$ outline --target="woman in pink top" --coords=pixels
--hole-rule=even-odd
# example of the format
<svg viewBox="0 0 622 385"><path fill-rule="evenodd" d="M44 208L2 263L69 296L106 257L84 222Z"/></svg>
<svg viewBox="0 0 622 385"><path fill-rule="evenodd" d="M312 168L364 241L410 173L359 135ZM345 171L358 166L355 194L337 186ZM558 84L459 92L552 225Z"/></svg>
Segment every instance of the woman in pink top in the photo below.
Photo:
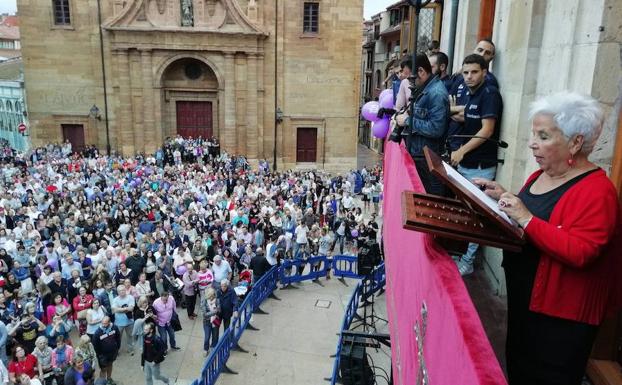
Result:
<svg viewBox="0 0 622 385"><path fill-rule="evenodd" d="M202 300L205 294L205 290L211 287L214 277L212 271L208 267L208 261L204 258L199 264L199 270L197 273L199 291L200 299Z"/></svg>

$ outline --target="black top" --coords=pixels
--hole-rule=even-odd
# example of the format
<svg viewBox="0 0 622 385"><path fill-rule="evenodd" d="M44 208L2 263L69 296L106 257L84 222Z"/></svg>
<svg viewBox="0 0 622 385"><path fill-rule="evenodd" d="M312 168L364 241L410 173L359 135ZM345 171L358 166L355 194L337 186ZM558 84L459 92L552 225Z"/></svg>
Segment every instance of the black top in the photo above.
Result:
<svg viewBox="0 0 622 385"><path fill-rule="evenodd" d="M443 80L446 85L449 95L452 95L456 97L456 104L460 106L466 105L469 99L470 93L468 86L465 84L463 76L460 72L446 78L450 79L448 85L446 80ZM463 134L464 124L460 122L449 119L448 130L447 136ZM450 138L449 142L451 150L454 151L469 140L465 138ZM498 81L492 72L488 71L485 78L486 83L484 84L499 89Z"/></svg>
<svg viewBox="0 0 622 385"><path fill-rule="evenodd" d="M249 268L250 267L253 272L253 279L255 282L261 278L266 272L270 270L271 266L264 255L257 255L251 259Z"/></svg>
<svg viewBox="0 0 622 385"><path fill-rule="evenodd" d="M569 189L580 181L585 177L600 169L596 168L577 176L552 190L542 194L534 194L530 192L532 186L539 177L535 179L524 188L518 195L519 197L533 216L548 222L555 206L560 199ZM510 274L521 277L520 282L523 282L522 292L530 298L540 258L540 252L532 243L527 242L521 252L516 253L514 252L504 251L503 266L507 274Z"/></svg>
<svg viewBox="0 0 622 385"><path fill-rule="evenodd" d="M500 133L500 124L502 116L503 105L501 96L497 88L489 84L486 80L474 93L470 93L464 111L464 120L463 127L460 134L465 135L476 135L482 127L482 119L495 119L494 129L491 139L498 140ZM497 145L492 141L485 141L476 148L466 154L460 164L462 167L471 168L476 168L480 167L485 168L496 166L497 162ZM464 144L471 139L463 138Z"/></svg>

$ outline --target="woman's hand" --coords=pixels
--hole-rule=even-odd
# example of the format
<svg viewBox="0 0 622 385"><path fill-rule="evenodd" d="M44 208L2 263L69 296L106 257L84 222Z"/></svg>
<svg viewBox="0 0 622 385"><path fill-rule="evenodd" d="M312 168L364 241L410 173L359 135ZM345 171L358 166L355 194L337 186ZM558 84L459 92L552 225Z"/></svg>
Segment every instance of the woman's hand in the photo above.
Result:
<svg viewBox="0 0 622 385"><path fill-rule="evenodd" d="M504 212L518 223L521 227L525 227L533 217L531 213L526 207L522 201L516 196L508 192L504 192L500 197L499 202L499 206L500 210Z"/></svg>
<svg viewBox="0 0 622 385"><path fill-rule="evenodd" d="M506 192L505 188L504 188L497 182L481 178L474 178L472 181L474 184L483 188L485 193L489 196L496 200L499 200L502 194Z"/></svg>

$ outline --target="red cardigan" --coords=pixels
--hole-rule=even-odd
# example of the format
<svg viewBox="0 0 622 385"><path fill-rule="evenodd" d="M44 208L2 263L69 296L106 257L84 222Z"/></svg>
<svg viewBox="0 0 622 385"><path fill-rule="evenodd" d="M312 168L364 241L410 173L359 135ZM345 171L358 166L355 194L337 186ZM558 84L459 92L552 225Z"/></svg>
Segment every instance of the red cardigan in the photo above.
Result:
<svg viewBox="0 0 622 385"><path fill-rule="evenodd" d="M541 252L530 303L530 310L556 317L597 325L601 323L609 307L619 299L622 277L622 257L620 221L622 217L615 188L603 170L598 170L587 176L570 188L555 205L548 223L534 216L525 229L528 241L532 242ZM531 175L523 188L540 175L542 170Z"/></svg>

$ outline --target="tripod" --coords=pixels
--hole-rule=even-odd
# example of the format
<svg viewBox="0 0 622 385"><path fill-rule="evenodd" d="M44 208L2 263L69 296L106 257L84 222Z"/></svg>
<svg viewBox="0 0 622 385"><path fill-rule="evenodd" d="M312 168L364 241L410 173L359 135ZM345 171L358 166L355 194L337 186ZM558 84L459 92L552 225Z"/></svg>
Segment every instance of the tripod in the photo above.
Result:
<svg viewBox="0 0 622 385"><path fill-rule="evenodd" d="M371 290L372 276L373 275L369 274L363 279L363 285L364 289L361 297L367 296L359 307L363 307L363 317L359 316L357 312L356 316L357 320L354 321L351 326L351 330L355 330L361 328L366 332L372 330L377 331L376 322L381 321L388 325L388 320L385 319L377 315L375 309L375 292ZM368 313L368 308L370 309Z"/></svg>

